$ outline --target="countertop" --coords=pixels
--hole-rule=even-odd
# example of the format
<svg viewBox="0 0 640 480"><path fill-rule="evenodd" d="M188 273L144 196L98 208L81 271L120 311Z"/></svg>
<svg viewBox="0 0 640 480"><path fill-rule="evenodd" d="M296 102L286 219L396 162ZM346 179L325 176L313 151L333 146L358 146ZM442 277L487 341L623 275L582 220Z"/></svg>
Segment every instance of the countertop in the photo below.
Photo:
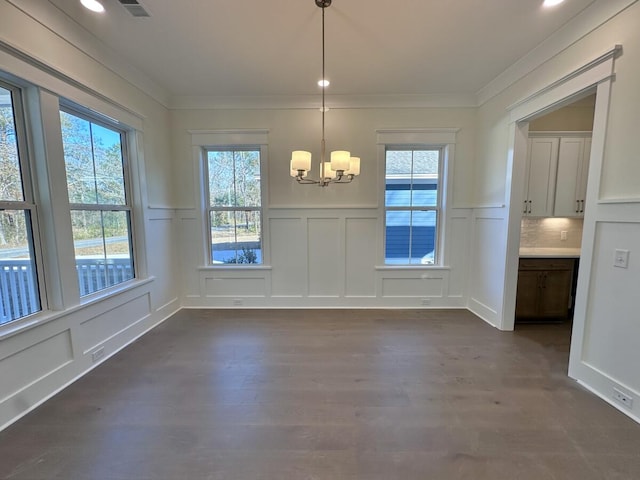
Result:
<svg viewBox="0 0 640 480"><path fill-rule="evenodd" d="M579 258L581 250L580 248L528 248L520 248L519 255L522 258Z"/></svg>

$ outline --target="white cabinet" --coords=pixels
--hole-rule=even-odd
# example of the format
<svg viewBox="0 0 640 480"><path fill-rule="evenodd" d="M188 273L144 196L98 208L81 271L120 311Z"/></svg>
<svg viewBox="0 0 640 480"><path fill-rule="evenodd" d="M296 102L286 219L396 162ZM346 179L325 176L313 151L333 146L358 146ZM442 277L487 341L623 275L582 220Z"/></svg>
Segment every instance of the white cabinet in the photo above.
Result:
<svg viewBox="0 0 640 480"><path fill-rule="evenodd" d="M526 168L526 178L523 209L523 216L548 217L552 216L561 217L580 217L584 215L584 210L591 143L591 138L587 132L571 133L561 132L547 132L543 135L535 134L529 138Z"/></svg>
<svg viewBox="0 0 640 480"><path fill-rule="evenodd" d="M582 138L562 137L560 141L555 194L554 216L563 217L579 217L584 215L584 211L591 145L591 138Z"/></svg>
<svg viewBox="0 0 640 480"><path fill-rule="evenodd" d="M555 184L560 138L556 137L537 137L529 139L526 169L526 178L523 215L530 216L552 216L555 193Z"/></svg>

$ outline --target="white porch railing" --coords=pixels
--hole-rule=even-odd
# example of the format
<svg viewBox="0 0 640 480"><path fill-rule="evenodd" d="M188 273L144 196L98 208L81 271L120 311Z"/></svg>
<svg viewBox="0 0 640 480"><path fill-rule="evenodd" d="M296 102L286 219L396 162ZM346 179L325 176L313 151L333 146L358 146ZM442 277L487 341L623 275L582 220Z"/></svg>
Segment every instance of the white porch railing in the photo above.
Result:
<svg viewBox="0 0 640 480"><path fill-rule="evenodd" d="M0 263L0 325L36 312L40 310L39 295L37 280L34 274L32 262L27 259L2 259ZM132 264L130 258L103 259L84 258L76 260L76 265L81 297L131 279L134 278Z"/></svg>
<svg viewBox="0 0 640 480"><path fill-rule="evenodd" d="M131 260L129 258L103 259L87 259L76 259L76 270L77 270L81 296L86 295L134 278Z"/></svg>
<svg viewBox="0 0 640 480"><path fill-rule="evenodd" d="M21 260L0 260L0 324L25 316L40 310L38 288L33 270L31 261L27 259Z"/></svg>

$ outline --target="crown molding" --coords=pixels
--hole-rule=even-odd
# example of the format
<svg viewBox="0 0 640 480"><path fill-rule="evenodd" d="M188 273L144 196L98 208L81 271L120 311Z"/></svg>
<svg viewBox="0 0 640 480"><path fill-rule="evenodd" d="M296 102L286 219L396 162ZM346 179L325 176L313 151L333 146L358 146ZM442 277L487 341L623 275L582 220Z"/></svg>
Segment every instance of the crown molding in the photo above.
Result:
<svg viewBox="0 0 640 480"><path fill-rule="evenodd" d="M439 94L417 95L326 95L326 106L331 109L401 108L472 108L478 106L476 94ZM313 109L320 108L320 96L316 95L282 96L175 96L170 99L169 108L174 110L223 109Z"/></svg>
<svg viewBox="0 0 640 480"><path fill-rule="evenodd" d="M536 47L517 61L477 92L478 105L480 106L496 96L546 62L559 54L599 27L606 23L639 0L597 0Z"/></svg>
<svg viewBox="0 0 640 480"><path fill-rule="evenodd" d="M102 66L114 74L163 106L168 107L170 96L168 91L140 70L124 60L114 52L108 48L90 32L81 26L54 5L48 1L28 2L19 2L15 0L4 0L8 4L33 21L77 50ZM27 56L32 54L19 47ZM64 72L60 73L71 76Z"/></svg>

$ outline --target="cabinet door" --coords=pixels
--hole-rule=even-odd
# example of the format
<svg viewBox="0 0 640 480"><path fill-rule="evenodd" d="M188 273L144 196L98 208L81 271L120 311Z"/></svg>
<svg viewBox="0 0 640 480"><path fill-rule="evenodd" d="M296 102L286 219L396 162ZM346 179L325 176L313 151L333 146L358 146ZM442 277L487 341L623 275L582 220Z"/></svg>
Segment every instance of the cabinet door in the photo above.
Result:
<svg viewBox="0 0 640 480"><path fill-rule="evenodd" d="M583 211L581 200L585 200L580 195L582 188L582 181L581 179L583 167L585 144L585 138L561 138L559 147L555 196L554 216L569 217L581 216Z"/></svg>
<svg viewBox="0 0 640 480"><path fill-rule="evenodd" d="M591 145L592 141L591 138L585 138L584 143L583 155L582 158L579 175L579 180L577 190L577 199L580 203L580 210L579 215L584 217L584 206L586 198L586 194L588 179Z"/></svg>
<svg viewBox="0 0 640 480"><path fill-rule="evenodd" d="M532 216L551 216L553 213L553 205L555 194L555 183L559 142L559 138L551 138L544 137L540 138L532 138L529 142L528 162L527 169L528 174L527 181L527 192L526 201L528 202L526 214Z"/></svg>
<svg viewBox="0 0 640 480"><path fill-rule="evenodd" d="M568 314L570 301L572 277L572 270L549 270L542 273L540 293L539 312L540 317L566 318Z"/></svg>
<svg viewBox="0 0 640 480"><path fill-rule="evenodd" d="M520 270L518 273L518 279L516 299L516 318L534 318L538 316L539 280L540 272L532 270Z"/></svg>

